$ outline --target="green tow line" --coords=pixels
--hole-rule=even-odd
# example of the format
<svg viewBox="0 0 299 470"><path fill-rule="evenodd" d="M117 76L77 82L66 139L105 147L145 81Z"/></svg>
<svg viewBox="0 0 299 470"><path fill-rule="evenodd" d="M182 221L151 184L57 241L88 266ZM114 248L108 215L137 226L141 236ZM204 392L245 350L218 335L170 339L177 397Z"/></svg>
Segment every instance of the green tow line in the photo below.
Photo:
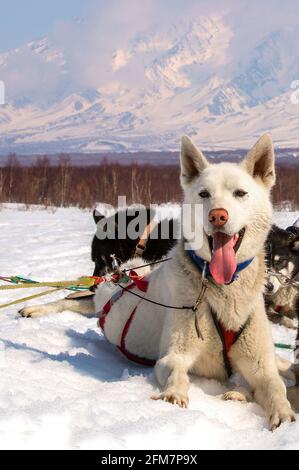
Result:
<svg viewBox="0 0 299 470"><path fill-rule="evenodd" d="M280 343L275 343L275 347L278 348L282 349L295 350L295 349L292 345L288 344Z"/></svg>

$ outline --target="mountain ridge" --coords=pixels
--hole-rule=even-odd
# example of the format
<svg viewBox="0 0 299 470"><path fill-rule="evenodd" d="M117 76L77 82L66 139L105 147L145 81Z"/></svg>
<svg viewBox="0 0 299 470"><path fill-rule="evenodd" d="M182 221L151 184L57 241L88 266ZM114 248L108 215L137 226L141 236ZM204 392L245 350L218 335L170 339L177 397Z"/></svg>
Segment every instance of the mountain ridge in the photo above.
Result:
<svg viewBox="0 0 299 470"><path fill-rule="evenodd" d="M99 77L101 83L96 87L79 84L77 75L72 74L72 64L66 52L46 37L0 55L0 77L7 85L7 104L0 107L0 153L15 151L19 153L54 153L62 151L89 153L96 152L157 151L178 149L181 134L188 134L202 147L208 150L249 148L262 132L272 131L274 142L281 147L299 147L299 106L292 103L291 98L294 91L290 87L299 69L294 49L285 53L295 36L298 28L291 31L273 31L252 49L251 54L238 67L230 61L229 55L233 33L222 18L215 16L171 26L166 32L146 31L132 37L109 56L107 67ZM23 83L18 74L28 71Z"/></svg>

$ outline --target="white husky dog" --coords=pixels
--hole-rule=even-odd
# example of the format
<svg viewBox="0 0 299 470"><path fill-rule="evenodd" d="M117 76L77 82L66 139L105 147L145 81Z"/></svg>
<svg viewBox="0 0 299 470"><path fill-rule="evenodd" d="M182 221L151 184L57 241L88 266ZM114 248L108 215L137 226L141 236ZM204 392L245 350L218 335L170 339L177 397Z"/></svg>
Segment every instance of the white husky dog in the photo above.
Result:
<svg viewBox="0 0 299 470"><path fill-rule="evenodd" d="M181 149L181 183L184 191L186 204L203 204L203 244L198 250L185 250L185 240L181 240L171 252L171 259L145 275L144 279L129 287L133 295L123 291L116 293L119 298L106 304L100 315L100 323L108 340L119 348L131 359L156 361L155 375L163 391L153 399L161 399L183 407L188 406L189 373L224 381L232 370L239 372L249 385L257 402L263 407L269 418L271 430L277 428L282 422L295 420L294 414L286 397L286 388L279 374L269 323L266 316L263 297L264 275L264 244L273 219L269 193L275 181L274 154L270 135L263 135L240 164L226 163L210 164L188 137L183 137ZM95 297L96 312L102 309L107 292L100 286ZM188 307L195 305L203 286L208 284L198 307L198 329L195 328L194 311ZM246 400L241 392L233 391L225 393L224 398L234 400ZM28 315L41 315L43 311L35 307L28 310ZM195 231L202 228L194 226ZM146 298L154 303L139 298Z"/></svg>
<svg viewBox="0 0 299 470"><path fill-rule="evenodd" d="M147 293L142 296L159 303L171 306L192 306L198 298L202 285L202 275L201 260L208 262L210 274L209 284L200 306L199 328L203 338L198 338L194 324L194 312L163 307L143 300L136 301L136 296L126 293L108 309L103 326L108 340L135 357L156 360L155 373L163 391L156 397L181 406L188 406L189 372L202 377L224 380L227 376L227 363L242 375L253 391L256 401L264 408L270 419L271 430L275 428L282 422L294 420L294 415L286 396L286 389L279 375L271 333L265 311L263 295L264 275L264 243L271 225L272 213L269 192L275 180L274 155L271 138L264 134L240 165L229 163L209 164L203 155L187 137L183 137L181 152L181 182L185 195L185 203L192 204L203 202L204 220L204 237L202 247L196 252L185 251L183 239L171 252L171 259L146 276L148 283ZM224 332L237 332L238 337L226 355L222 353L225 345L221 340L219 324ZM225 393L225 399L243 399L240 392ZM124 330L133 312L134 316L125 336L125 345L120 343L124 340ZM96 309L102 305L100 289L96 297ZM239 269L238 278L232 282L235 274ZM141 294L137 288L132 291Z"/></svg>

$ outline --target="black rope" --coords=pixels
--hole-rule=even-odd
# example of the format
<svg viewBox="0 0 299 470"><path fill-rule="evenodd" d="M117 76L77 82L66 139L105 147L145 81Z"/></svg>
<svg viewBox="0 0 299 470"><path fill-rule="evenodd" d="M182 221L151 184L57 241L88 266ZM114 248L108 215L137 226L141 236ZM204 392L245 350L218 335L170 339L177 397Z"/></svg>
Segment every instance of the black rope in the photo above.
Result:
<svg viewBox="0 0 299 470"><path fill-rule="evenodd" d="M126 272L138 269L142 269L140 268L150 266L152 265L159 264L172 259L171 257L152 262L146 264L140 265L136 267L126 269L121 272Z"/></svg>
<svg viewBox="0 0 299 470"><path fill-rule="evenodd" d="M123 290L130 293L135 296L150 303L166 308L174 309L179 310L192 310L194 314L195 328L198 338L203 339L199 326L199 319L197 314L198 306L201 302L203 296L207 287L204 283L202 289L197 299L195 304L192 306L182 306L182 307L166 305L152 300L140 295L117 283L115 284ZM129 268L121 271L123 273L143 268L144 267L162 263L173 258L169 257L161 260L156 261L141 265L133 268Z"/></svg>
<svg viewBox="0 0 299 470"><path fill-rule="evenodd" d="M194 308L194 306L184 306L180 307L176 306L172 306L160 303L144 297L140 295L135 292L133 292L125 287L119 284L115 284L117 285L122 289L129 293L130 293L141 299L153 304L163 307L167 308L180 310L184 310L188 309L189 310L193 310Z"/></svg>

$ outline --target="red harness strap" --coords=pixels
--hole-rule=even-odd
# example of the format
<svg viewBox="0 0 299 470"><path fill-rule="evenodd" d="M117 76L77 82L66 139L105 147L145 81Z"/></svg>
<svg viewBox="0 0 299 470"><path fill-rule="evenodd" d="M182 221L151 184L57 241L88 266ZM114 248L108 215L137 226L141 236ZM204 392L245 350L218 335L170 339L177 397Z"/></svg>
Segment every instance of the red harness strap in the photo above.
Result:
<svg viewBox="0 0 299 470"><path fill-rule="evenodd" d="M127 291L135 287L136 287L143 292L147 292L148 286L148 281L144 278L140 277L133 271L130 272L130 277L133 282L127 287L121 291L117 297L113 301L113 297L105 304L100 314L98 323L102 330L105 335L104 325L105 327L105 320L111 309L113 304ZM126 338L130 327L136 312L138 304L133 310L126 323L122 332L120 345L118 348L128 359L139 364L149 366L155 366L156 361L141 357L129 352L126 348L125 343Z"/></svg>
<svg viewBox="0 0 299 470"><path fill-rule="evenodd" d="M222 342L223 348L223 358L228 377L232 376L232 365L229 357L229 353L232 347L236 342L244 330L247 325L249 320L237 331L227 330L224 326L221 321L219 321L215 312L211 308L211 314L216 328Z"/></svg>
<svg viewBox="0 0 299 470"><path fill-rule="evenodd" d="M135 355L131 353L126 349L125 342L126 337L133 319L137 309L137 306L136 306L130 316L126 323L122 333L121 342L119 349L128 359L139 364L149 366L154 366L156 362L155 360L152 360Z"/></svg>
<svg viewBox="0 0 299 470"><path fill-rule="evenodd" d="M237 337L237 332L230 330L226 330L222 325L225 348L228 354L233 345L236 341Z"/></svg>
<svg viewBox="0 0 299 470"><path fill-rule="evenodd" d="M99 325L105 334L104 329L106 318L111 309L115 302L117 300L123 295L126 290L129 290L135 287L135 283L134 282L120 292L118 297L114 300L113 297L105 304L100 314L98 322Z"/></svg>

